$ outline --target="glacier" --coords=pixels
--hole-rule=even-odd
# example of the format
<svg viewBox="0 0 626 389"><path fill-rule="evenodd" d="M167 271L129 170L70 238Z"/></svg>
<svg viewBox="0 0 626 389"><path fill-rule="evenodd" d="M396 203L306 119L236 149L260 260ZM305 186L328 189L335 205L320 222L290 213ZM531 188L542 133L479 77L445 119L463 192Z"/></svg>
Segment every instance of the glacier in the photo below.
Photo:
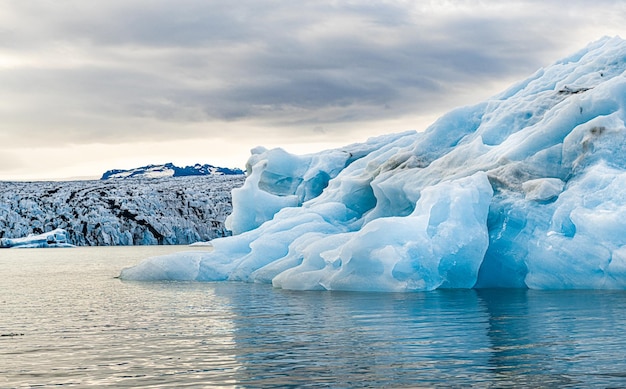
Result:
<svg viewBox="0 0 626 389"><path fill-rule="evenodd" d="M10 239L42 234L61 228L67 232L69 242L78 246L158 245L189 244L231 234L225 227L225 219L232 211L231 190L242 185L244 181L244 175L207 175L207 176L118 179L106 180L31 182L0 182L0 239Z"/></svg>
<svg viewBox="0 0 626 389"><path fill-rule="evenodd" d="M213 240L213 252L190 252L150 258L120 272L122 280L175 280L264 282L284 289L409 292L448 288L612 289L626 289L626 42L618 37L604 37L572 55L534 73L530 77L482 103L452 110L422 132L413 131L376 137L362 143L299 157L280 149L254 148L246 166L247 179L242 187L233 190L233 211L226 221L234 236Z"/></svg>

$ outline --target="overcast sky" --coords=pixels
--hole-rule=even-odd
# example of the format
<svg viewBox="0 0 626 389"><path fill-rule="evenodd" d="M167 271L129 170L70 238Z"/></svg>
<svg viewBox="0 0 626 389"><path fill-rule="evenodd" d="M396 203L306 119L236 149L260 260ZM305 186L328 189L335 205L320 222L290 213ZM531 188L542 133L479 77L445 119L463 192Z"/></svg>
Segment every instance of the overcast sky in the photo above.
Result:
<svg viewBox="0 0 626 389"><path fill-rule="evenodd" d="M192 0L0 0L0 180L20 180L99 176L107 169L136 167L150 163L173 162L180 165L206 163L229 167L244 167L250 149L258 145L284 148L295 153L305 153L362 141L374 135L407 130L422 130L439 116L455 107L477 103L605 35L626 37L626 4L623 0L429 1L324 1L248 0L226 1Z"/></svg>

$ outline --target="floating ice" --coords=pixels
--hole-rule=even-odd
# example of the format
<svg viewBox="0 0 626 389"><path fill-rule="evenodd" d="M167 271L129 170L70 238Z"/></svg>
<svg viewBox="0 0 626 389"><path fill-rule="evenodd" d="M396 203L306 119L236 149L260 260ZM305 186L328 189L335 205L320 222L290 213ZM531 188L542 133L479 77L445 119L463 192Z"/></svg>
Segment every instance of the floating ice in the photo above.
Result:
<svg viewBox="0 0 626 389"><path fill-rule="evenodd" d="M47 248L70 247L74 247L69 240L69 234L64 229L55 229L55 230L36 235L33 234L26 237L18 238L0 238L0 248Z"/></svg>
<svg viewBox="0 0 626 389"><path fill-rule="evenodd" d="M187 253L149 259L120 273L123 279L144 280L234 280L271 283L280 288L382 291L413 291L439 288L526 287L541 289L585 288L626 288L626 42L618 38L604 38L574 55L538 72L484 103L451 111L423 132L411 132L370 139L365 143L299 157L280 150L255 149L248 163L246 185L233 191L234 210L227 223L237 235L213 241L213 253Z"/></svg>

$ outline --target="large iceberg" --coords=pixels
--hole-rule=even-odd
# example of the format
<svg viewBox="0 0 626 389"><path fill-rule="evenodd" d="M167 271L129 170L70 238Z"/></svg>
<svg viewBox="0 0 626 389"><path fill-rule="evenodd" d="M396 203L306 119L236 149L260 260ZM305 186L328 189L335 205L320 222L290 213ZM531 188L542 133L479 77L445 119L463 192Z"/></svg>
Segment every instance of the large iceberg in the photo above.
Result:
<svg viewBox="0 0 626 389"><path fill-rule="evenodd" d="M539 289L598 288L626 289L626 41L616 38L603 38L577 53L535 73L531 77L483 103L457 109L439 119L425 131L388 135L338 149L298 157L281 149L254 149L247 165L247 178L244 186L233 191L234 210L226 221L234 236L213 241L214 251L208 253L192 252L148 259L120 273L124 280L230 280L270 283L279 288L311 290L415 291L442 288L525 287Z"/></svg>

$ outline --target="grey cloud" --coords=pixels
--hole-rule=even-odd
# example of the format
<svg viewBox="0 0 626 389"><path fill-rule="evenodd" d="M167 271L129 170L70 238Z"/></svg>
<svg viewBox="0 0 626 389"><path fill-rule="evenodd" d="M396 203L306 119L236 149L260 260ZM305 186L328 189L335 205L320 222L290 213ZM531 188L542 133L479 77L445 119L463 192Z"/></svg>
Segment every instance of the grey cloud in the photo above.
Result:
<svg viewBox="0 0 626 389"><path fill-rule="evenodd" d="M324 128L327 135L332 135L332 123L384 119L436 111L462 100L453 95L461 91L467 95L493 80L522 77L560 57L554 53L573 30L587 23L583 17L559 12L564 5L588 8L585 2L512 2L520 14L484 15L483 8L474 11L429 13L428 8L415 9L411 2L360 3L356 2L271 2L255 0L232 2L185 0L174 2L162 0L109 1L57 3L52 7L44 1L12 2L1 19L4 26L0 33L0 49L34 57L57 44L69 47L76 55L79 64L47 63L43 57L38 65L0 71L1 98L13 99L14 111L0 113L2 122L18 122L30 133L46 133L50 141L93 141L99 138L134 139L155 131L162 137L192 135L149 126L118 125L131 120L152 120L173 124L219 120L256 120L276 126L293 135L301 129ZM625 11L620 2L601 1L605 13ZM470 2L451 2L451 10L458 4L467 7Z"/></svg>

